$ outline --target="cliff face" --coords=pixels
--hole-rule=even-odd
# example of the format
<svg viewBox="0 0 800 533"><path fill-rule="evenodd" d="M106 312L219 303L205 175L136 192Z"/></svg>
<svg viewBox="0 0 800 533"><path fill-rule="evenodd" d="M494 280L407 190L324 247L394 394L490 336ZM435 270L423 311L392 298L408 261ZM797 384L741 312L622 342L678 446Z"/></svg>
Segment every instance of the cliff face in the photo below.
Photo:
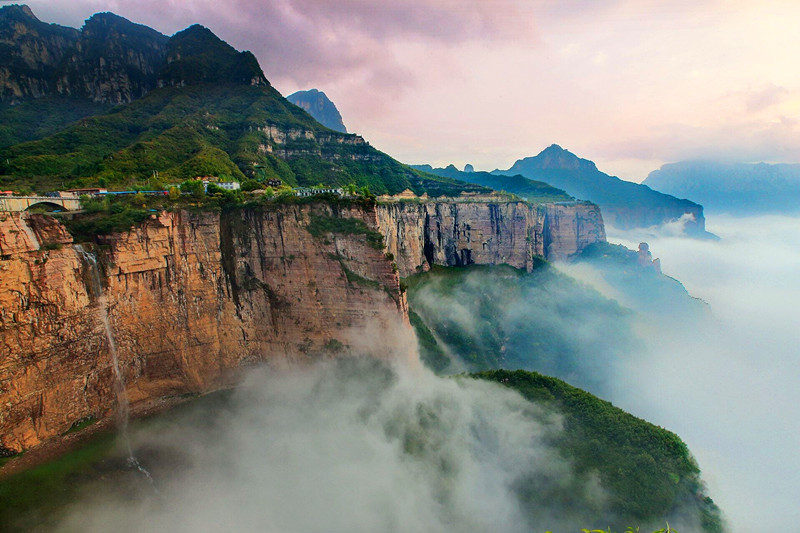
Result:
<svg viewBox="0 0 800 533"><path fill-rule="evenodd" d="M115 400L112 356L102 320L105 308L132 410L142 410L168 397L211 390L235 382L239 368L258 362L296 362L343 353L397 354L403 333L410 332L405 296L400 289L400 277L437 265L506 264L531 270L535 255L556 259L568 257L589 243L605 239L599 209L589 204L531 206L522 202L440 202L380 204L374 208L336 206L324 203L247 208L226 212L163 212L128 232L107 237L95 253L98 266L94 267L60 224L44 215L0 214L0 452L24 450L63 433L86 417L105 418L113 412ZM100 274L100 288L93 283L93 267ZM383 246L378 231L386 235Z"/></svg>
<svg viewBox="0 0 800 533"><path fill-rule="evenodd" d="M27 6L6 6L0 10L0 44L4 52L0 61L0 100L15 103L30 98L38 98L49 95L72 96L105 103L124 103L140 97L156 86L157 72L164 62L168 38L154 30L109 13L96 14L87 21L81 31L39 21Z"/></svg>
<svg viewBox="0 0 800 533"><path fill-rule="evenodd" d="M374 229L375 213L358 208L335 211L323 204L217 213L163 213L130 232L107 239L108 250L99 255L103 291L131 406L135 410L169 396L210 390L234 380L237 367L260 361L299 361L357 347L359 332L374 326L390 332L394 323L407 324L405 300L399 289L399 278L382 250L371 247L362 233L324 233L315 237L307 230L311 220L357 219ZM77 421L90 416L101 418L110 415L114 405L112 361L87 263L61 226L42 216L3 215L0 227L0 447L20 451L66 431ZM393 351L397 340L388 335L378 338L372 354Z"/></svg>
<svg viewBox="0 0 800 533"><path fill-rule="evenodd" d="M36 18L28 7L12 5L0 8L0 48L3 52L0 56L0 101L8 101L15 102L22 98L29 97L37 98L54 91L55 72L67 52L75 46L80 34L76 29L43 23Z"/></svg>
<svg viewBox="0 0 800 533"><path fill-rule="evenodd" d="M534 255L551 260L563 260L579 252L588 244L605 241L605 232L600 211L596 205L583 203L531 205L521 201L501 202L476 202L468 203L431 201L427 202L401 202L381 204L377 207L379 229L385 235L388 252L394 254L402 277L430 269L430 265L461 266L471 264L506 264L531 271L534 265Z"/></svg>
<svg viewBox="0 0 800 533"><path fill-rule="evenodd" d="M334 103L329 99L325 93L314 89L303 91L298 91L286 97L289 101L305 110L319 122L330 129L343 133L347 132L340 113Z"/></svg>

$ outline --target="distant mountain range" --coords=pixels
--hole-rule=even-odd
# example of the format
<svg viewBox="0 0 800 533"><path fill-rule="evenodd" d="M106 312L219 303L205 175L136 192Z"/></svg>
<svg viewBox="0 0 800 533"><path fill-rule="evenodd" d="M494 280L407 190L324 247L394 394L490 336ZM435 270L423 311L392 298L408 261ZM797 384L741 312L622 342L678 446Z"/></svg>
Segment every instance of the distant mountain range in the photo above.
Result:
<svg viewBox="0 0 800 533"><path fill-rule="evenodd" d="M94 14L80 30L40 22L26 5L0 7L0 145L0 188L42 192L56 188L104 185L109 187L154 186L150 178L158 175L158 186L198 176L226 176L237 180L278 178L292 186L356 184L377 193L397 193L407 188L434 196L487 189L415 171L370 146L363 138L327 129L307 113L283 98L269 83L251 52L238 52L207 29L196 24L170 37L110 13Z"/></svg>
<svg viewBox="0 0 800 533"><path fill-rule="evenodd" d="M563 190L576 198L593 202L600 205L606 224L622 229L628 229L655 226L678 219L688 214L691 218L685 226L686 235L698 237L710 237L706 231L702 205L653 190L647 186L625 181L599 171L594 162L581 158L555 144L544 150L536 156L518 160L508 170L496 170L491 173L500 176L511 176L520 175L533 180L543 181Z"/></svg>
<svg viewBox="0 0 800 533"><path fill-rule="evenodd" d="M434 168L429 165L412 165L412 168L437 175L479 185L500 191L510 192L530 202L536 203L545 202L561 202L575 200L569 194L546 183L529 179L519 175L513 176L497 176L487 172L459 171L454 165L450 165L445 168Z"/></svg>
<svg viewBox="0 0 800 533"><path fill-rule="evenodd" d="M344 133L348 133L343 121L341 115L333 102L327 97L325 93L315 89L311 89L304 91L298 91L286 97L289 101L305 110L320 123L329 128Z"/></svg>
<svg viewBox="0 0 800 533"><path fill-rule="evenodd" d="M690 197L703 203L710 212L725 212L735 214L792 213L800 212L800 164L740 164L703 161L685 161L666 165L648 175L644 183L660 191L680 197Z"/></svg>

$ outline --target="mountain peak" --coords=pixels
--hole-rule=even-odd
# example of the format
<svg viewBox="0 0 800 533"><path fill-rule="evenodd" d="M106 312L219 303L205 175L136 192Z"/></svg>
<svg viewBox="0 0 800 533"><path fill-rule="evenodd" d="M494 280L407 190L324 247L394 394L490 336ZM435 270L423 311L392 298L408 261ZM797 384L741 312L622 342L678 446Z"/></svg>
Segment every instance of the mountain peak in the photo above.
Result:
<svg viewBox="0 0 800 533"><path fill-rule="evenodd" d="M22 4L12 4L0 7L0 17L30 18L38 21L38 19L28 5Z"/></svg>
<svg viewBox="0 0 800 533"><path fill-rule="evenodd" d="M250 51L239 52L204 26L195 24L173 35L167 46L166 66L162 70L159 77L159 86L170 85L179 86L203 83L225 83L257 85L269 85L255 57Z"/></svg>
<svg viewBox="0 0 800 533"><path fill-rule="evenodd" d="M300 107L307 112L319 122L329 128L344 133L348 133L342 119L341 115L333 102L327 97L325 93L316 89L310 89L303 91L299 91L287 96L287 100Z"/></svg>
<svg viewBox="0 0 800 533"><path fill-rule="evenodd" d="M546 169L563 169L576 170L580 169L597 170L596 165L591 161L580 158L568 150L563 148L557 144L552 144L541 152L536 156L530 159L532 164L537 168Z"/></svg>

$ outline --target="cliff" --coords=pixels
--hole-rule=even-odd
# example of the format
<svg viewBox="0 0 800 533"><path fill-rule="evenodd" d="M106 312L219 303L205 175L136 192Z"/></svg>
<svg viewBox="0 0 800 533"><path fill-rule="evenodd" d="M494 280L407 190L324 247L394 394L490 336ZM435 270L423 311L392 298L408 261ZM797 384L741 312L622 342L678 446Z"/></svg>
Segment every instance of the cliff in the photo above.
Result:
<svg viewBox="0 0 800 533"><path fill-rule="evenodd" d="M246 209L225 213L161 213L129 233L113 235L105 241L99 260L103 291L130 402L134 411L168 396L207 391L230 383L239 367L261 361L299 361L357 347L360 331L373 326L389 332L393 323L407 323L405 299L399 288L399 278L382 250L370 245L364 232L335 230L310 233L310 225L350 218L359 221L356 228L375 228L375 212L317 204L312 206L287 206L270 209ZM88 265L64 228L48 217L3 214L0 234L0 447L17 452L64 433L76 422L89 417L109 417L114 405L112 362ZM390 335L375 337L372 354L394 350L396 340Z"/></svg>
<svg viewBox="0 0 800 533"><path fill-rule="evenodd" d="M459 266L474 264L506 264L531 271L537 256L550 260L564 260L583 250L588 244L605 241L605 232L601 213L596 205L585 203L573 203L532 205L521 201L488 201L458 202L441 200L420 202L394 202L380 204L377 209L378 225L386 240L387 249L396 259L402 277L430 269L430 265Z"/></svg>
<svg viewBox="0 0 800 533"><path fill-rule="evenodd" d="M291 102L307 112L319 122L330 129L343 133L347 133L347 130L343 122L342 117L334 103L329 99L325 93L314 89L303 91L298 91L286 97Z"/></svg>
<svg viewBox="0 0 800 533"><path fill-rule="evenodd" d="M103 323L105 309L116 344L119 363L132 409L139 412L173 396L209 391L234 382L241 367L264 361L279 364L345 353L396 354L401 332L410 332L406 299L400 288L400 278L433 265L505 264L532 270L536 255L552 259L568 258L590 243L605 240L599 209L590 204L532 206L520 201L474 201L391 202L371 207L329 204L275 205L216 212L161 212L128 232L102 237L95 267L58 221L45 215L2 214L0 222L0 452L24 450L65 432L81 420L106 418L113 412L115 399L113 361ZM92 268L98 268L100 287L94 285Z"/></svg>
<svg viewBox="0 0 800 533"><path fill-rule="evenodd" d="M12 5L0 8L0 45L4 52L0 61L0 100L15 103L31 98L56 95L76 97L104 103L117 103L130 102L156 87L156 76L165 59L168 38L156 31L110 13L99 13L87 20L81 31L40 21L27 6Z"/></svg>

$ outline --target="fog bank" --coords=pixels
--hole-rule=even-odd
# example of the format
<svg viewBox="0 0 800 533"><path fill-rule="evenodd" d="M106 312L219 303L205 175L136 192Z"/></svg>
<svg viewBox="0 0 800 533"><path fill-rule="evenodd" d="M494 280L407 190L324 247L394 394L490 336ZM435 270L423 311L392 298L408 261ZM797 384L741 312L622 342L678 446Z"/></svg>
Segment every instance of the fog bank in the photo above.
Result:
<svg viewBox="0 0 800 533"><path fill-rule="evenodd" d="M206 404L170 423L147 428L134 435L134 448L143 456L156 481L157 493L146 484L124 490L91 489L70 511L57 531L105 532L164 531L177 532L222 531L310 532L396 531L411 532L517 532L554 529L569 519L545 501L533 510L520 502L532 479L543 489L572 486L572 468L547 442L561 432L561 417L546 413L502 386L472 379L437 378L427 371L362 358L318 364L304 369L258 370L227 400L212 408ZM580 502L603 502L603 491L591 481L572 493Z"/></svg>
<svg viewBox="0 0 800 533"><path fill-rule="evenodd" d="M800 406L795 395L800 375L800 274L800 218L769 216L744 218L714 217L708 220L708 230L722 237L719 242L684 239L655 231L620 232L609 227L609 240L634 248L642 241L648 241L655 257L660 257L664 273L680 280L692 295L709 302L714 319L676 328L669 322L643 321L640 331L649 349L639 358L623 359L619 387L612 391L612 401L629 411L672 430L682 436L699 461L713 497L727 515L734 533L761 531L794 531L800 521L800 459L797 452L800 441ZM602 292L602 283L594 284ZM584 280L592 284L591 275Z"/></svg>

